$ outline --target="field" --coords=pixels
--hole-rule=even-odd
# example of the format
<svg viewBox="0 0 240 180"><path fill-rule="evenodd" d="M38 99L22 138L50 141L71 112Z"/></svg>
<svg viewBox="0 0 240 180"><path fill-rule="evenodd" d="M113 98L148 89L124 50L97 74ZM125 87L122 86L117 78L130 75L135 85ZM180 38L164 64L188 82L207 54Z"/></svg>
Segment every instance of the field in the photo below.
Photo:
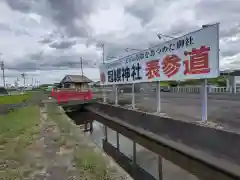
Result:
<svg viewBox="0 0 240 180"><path fill-rule="evenodd" d="M27 107L20 109L15 110L7 115L0 115L0 158L1 156L0 163L0 179L21 179L26 176L31 172L32 174L33 166L28 159L28 154L27 150L29 146L34 142L39 133L40 115L39 111L39 107L35 106L30 106L32 107Z"/></svg>
<svg viewBox="0 0 240 180"><path fill-rule="evenodd" d="M16 95L12 95L0 96L0 104L16 104L21 103L27 100L31 97L31 94L29 93L21 95L20 94Z"/></svg>

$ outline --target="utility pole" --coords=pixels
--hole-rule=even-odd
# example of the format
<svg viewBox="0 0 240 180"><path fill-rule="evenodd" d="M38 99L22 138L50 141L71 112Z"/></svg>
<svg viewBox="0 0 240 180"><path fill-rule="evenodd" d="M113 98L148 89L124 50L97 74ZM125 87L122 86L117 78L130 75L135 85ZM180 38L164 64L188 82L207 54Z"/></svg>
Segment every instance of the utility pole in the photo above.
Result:
<svg viewBox="0 0 240 180"><path fill-rule="evenodd" d="M1 65L2 75L3 83L4 87L6 87L5 78L5 72L4 61L1 61Z"/></svg>
<svg viewBox="0 0 240 180"><path fill-rule="evenodd" d="M83 61L82 57L80 57L81 69L82 77L83 75Z"/></svg>
<svg viewBox="0 0 240 180"><path fill-rule="evenodd" d="M104 44L102 44L102 51L103 61L103 65L105 62L104 61L105 51Z"/></svg>
<svg viewBox="0 0 240 180"><path fill-rule="evenodd" d="M24 87L25 89L25 85L26 75L27 74L23 73L21 75L24 80Z"/></svg>

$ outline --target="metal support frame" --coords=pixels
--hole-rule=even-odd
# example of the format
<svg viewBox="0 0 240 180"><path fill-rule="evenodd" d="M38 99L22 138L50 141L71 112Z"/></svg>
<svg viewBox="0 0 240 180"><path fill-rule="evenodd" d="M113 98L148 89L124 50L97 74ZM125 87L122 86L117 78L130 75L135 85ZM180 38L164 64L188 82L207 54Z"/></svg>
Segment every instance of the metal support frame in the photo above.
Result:
<svg viewBox="0 0 240 180"><path fill-rule="evenodd" d="M208 111L207 105L208 107L207 98L208 91L207 84L207 79L204 79L202 85L202 90L201 94L202 98L201 96L202 102L202 121L207 121L208 115L208 113L207 109Z"/></svg>
<svg viewBox="0 0 240 180"><path fill-rule="evenodd" d="M116 139L117 147L118 151L120 151L120 147L119 134L120 133L116 132Z"/></svg>
<svg viewBox="0 0 240 180"><path fill-rule="evenodd" d="M236 94L236 77L235 76L232 77L233 79L232 83L233 81L232 85L233 83L233 93Z"/></svg>
<svg viewBox="0 0 240 180"><path fill-rule="evenodd" d="M119 86L115 85L115 106L118 106L118 87Z"/></svg>
<svg viewBox="0 0 240 180"><path fill-rule="evenodd" d="M133 82L132 87L132 108L135 109L136 108L135 103L135 84Z"/></svg>
<svg viewBox="0 0 240 180"><path fill-rule="evenodd" d="M162 163L163 159L159 154L158 156L158 170L159 176L159 180L163 180L163 163L162 165L163 161Z"/></svg>
<svg viewBox="0 0 240 180"><path fill-rule="evenodd" d="M106 96L106 92L104 86L102 86L102 90L103 100L104 103L107 103Z"/></svg>
<svg viewBox="0 0 240 180"><path fill-rule="evenodd" d="M156 87L157 95L157 113L161 113L161 90L160 81L158 81L157 84L157 89Z"/></svg>
<svg viewBox="0 0 240 180"><path fill-rule="evenodd" d="M107 126L105 124L104 129L105 141L108 141L108 137L107 134L108 136L107 130Z"/></svg>
<svg viewBox="0 0 240 180"><path fill-rule="evenodd" d="M132 158L133 165L136 165L136 143L137 142L133 141L133 160Z"/></svg>

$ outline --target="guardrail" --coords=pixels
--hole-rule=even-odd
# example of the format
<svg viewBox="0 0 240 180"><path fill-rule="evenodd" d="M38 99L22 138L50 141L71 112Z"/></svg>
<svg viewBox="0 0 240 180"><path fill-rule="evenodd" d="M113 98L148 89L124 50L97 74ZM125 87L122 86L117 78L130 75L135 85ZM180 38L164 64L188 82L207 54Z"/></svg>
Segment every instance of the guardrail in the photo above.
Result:
<svg viewBox="0 0 240 180"><path fill-rule="evenodd" d="M104 104L100 105L87 106L86 109L92 112L92 117L105 125L105 132L104 149L119 162L120 162L122 167L128 168L127 171L134 177L139 177L135 179L144 180L149 178L140 177L136 174L139 170L136 165L136 143L141 145L159 155L159 164L161 164L162 158L166 159L195 175L199 178L205 180L221 179L222 180L235 180L240 179L239 165L234 163L233 157L238 157L236 151L227 149L227 147L218 149L221 146L222 148L225 144L230 144L229 139L233 138L234 142L239 138L238 136L230 133L215 132L215 130L210 128L202 127L192 124L187 125L183 122L167 119L146 113L133 111L125 108L115 107ZM119 138L119 134L122 134L133 141L133 160L125 160L123 161L119 158L122 157L120 150ZM117 132L117 148L110 144L107 137L107 126ZM177 129L181 123L184 130L188 129L192 135L186 132L180 132L182 131ZM160 175L159 179L163 179L162 174L164 173L161 165L159 168L159 175ZM150 131L146 124L151 124L152 128L159 132ZM201 137L203 134L207 134L205 136L211 135L208 140ZM216 146L212 149L214 141L209 144L211 139L215 139ZM195 142L192 146L188 145L189 142ZM238 143L236 143L237 149L239 148ZM139 126L141 123L145 125L144 126ZM212 155L212 152L216 153L216 155ZM238 163L239 158L235 158ZM214 152L214 148L219 150L215 151ZM165 137L168 133L169 137ZM180 133L180 136L175 136ZM196 145L200 142L199 146ZM232 160L228 160L229 157Z"/></svg>
<svg viewBox="0 0 240 180"><path fill-rule="evenodd" d="M193 86L187 86L185 87L172 87L170 88L170 92L179 93L200 93L201 89L201 87ZM208 87L208 93L233 93L232 89L231 88L223 87ZM105 87L104 91L109 92L113 91L113 87ZM94 88L94 92L102 92L102 88ZM140 88L139 91L142 92L149 91L149 89ZM236 93L240 93L240 87L236 87ZM120 91L123 93L124 91L122 87ZM155 87L151 89L154 90L155 90Z"/></svg>
<svg viewBox="0 0 240 180"><path fill-rule="evenodd" d="M197 87L191 86L193 87L172 87L171 90L172 92L179 93L200 93L201 87ZM232 90L230 88L224 87L208 87L208 92L211 93L232 93ZM238 91L239 89L237 88L237 92L240 92Z"/></svg>

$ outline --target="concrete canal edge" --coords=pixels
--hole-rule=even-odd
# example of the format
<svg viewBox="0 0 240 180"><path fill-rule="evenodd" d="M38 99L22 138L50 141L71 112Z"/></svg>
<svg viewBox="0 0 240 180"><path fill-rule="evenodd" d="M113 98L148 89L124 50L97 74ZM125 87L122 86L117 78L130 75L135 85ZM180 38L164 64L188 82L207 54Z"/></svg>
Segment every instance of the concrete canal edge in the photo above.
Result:
<svg viewBox="0 0 240 180"><path fill-rule="evenodd" d="M99 147L88 137L84 134L84 133L80 128L80 127L75 124L74 121L67 116L64 110L61 106L57 106L59 112L58 116L60 113L62 117L60 118L64 118L71 128L72 133L75 138L79 141L81 141L81 145L83 143L88 147L92 149L95 154L95 155L99 156L99 158L103 160L103 163L105 163L107 168L106 170L108 173L109 171L111 176L113 174L110 172L114 172L113 175L114 176L113 179L129 180L133 180L133 178L122 168L109 156ZM45 108L47 111L46 105L47 107L49 103L43 103L45 104Z"/></svg>

